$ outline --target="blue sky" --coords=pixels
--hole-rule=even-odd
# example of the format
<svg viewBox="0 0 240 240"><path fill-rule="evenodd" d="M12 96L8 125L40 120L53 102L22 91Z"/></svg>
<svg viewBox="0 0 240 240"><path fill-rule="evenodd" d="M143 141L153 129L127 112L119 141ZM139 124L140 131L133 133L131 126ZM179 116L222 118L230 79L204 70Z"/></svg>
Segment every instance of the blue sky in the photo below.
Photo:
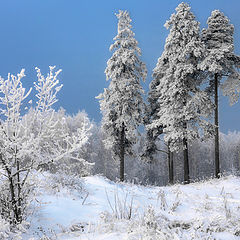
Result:
<svg viewBox="0 0 240 240"><path fill-rule="evenodd" d="M176 6L183 1L170 0L64 0L0 0L0 31L1 35L0 42L0 75L5 78L8 72L17 74L22 68L26 68L25 86L29 88L36 79L35 66L39 67L45 74L48 70L48 65L55 65L63 70L59 78L64 85L59 95L59 101L55 107L62 106L69 113L75 113L83 109L98 123L101 119L98 102L95 98L108 84L105 79L104 71L107 61L111 56L109 48L117 31L117 20L114 14L120 9L129 11L132 19L133 30L142 50L142 60L147 64L148 72L148 77L144 87L147 91L151 78L151 74L159 56L161 55L168 32L163 26L165 22L175 10ZM240 16L239 12L240 6L240 0L194 0L185 2L189 3L201 26L205 28L207 19L210 15L212 10L218 9L224 12L235 26L235 52L240 55ZM226 133L229 131L240 130L240 102L233 107L229 107L227 98L220 96L220 130Z"/></svg>

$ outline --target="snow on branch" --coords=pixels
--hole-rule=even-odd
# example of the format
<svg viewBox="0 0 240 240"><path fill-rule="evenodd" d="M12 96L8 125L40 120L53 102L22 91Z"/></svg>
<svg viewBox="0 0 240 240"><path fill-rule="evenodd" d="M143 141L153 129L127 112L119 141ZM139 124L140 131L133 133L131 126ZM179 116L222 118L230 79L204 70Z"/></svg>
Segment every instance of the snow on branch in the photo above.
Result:
<svg viewBox="0 0 240 240"><path fill-rule="evenodd" d="M37 84L35 81L34 84L35 88L37 92L36 96L38 99L37 104L37 108L35 109L42 111L48 111L51 107L52 105L58 101L56 96L57 94L61 89L63 85L58 85L59 83L58 77L59 73L63 70L60 69L54 73L55 66L49 66L50 71L46 77L43 76L39 68L36 67L37 75L38 79Z"/></svg>

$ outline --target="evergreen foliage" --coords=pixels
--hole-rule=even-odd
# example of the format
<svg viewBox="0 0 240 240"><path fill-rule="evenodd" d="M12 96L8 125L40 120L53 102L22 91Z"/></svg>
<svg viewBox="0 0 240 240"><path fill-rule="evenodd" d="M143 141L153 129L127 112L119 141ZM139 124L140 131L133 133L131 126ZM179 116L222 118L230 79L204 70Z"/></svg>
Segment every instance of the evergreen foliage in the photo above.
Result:
<svg viewBox="0 0 240 240"><path fill-rule="evenodd" d="M128 11L120 11L116 15L118 19L118 35L114 38L115 42L110 47L110 51L115 50L111 58L108 60L105 72L107 80L111 79L109 86L104 92L97 97L100 99L100 107L103 115L102 126L107 135L105 145L113 150L114 155L120 158L120 180L123 180L124 176L124 157L125 153L132 153L132 145L136 143L137 137L136 130L143 120L145 105L142 96L143 92L144 92L140 84L140 80L145 80L146 76L146 66L140 59L141 52L132 30L131 21Z"/></svg>
<svg viewBox="0 0 240 240"><path fill-rule="evenodd" d="M203 29L202 34L202 38L206 46L207 51L206 56L203 62L204 67L207 71L209 80L209 92L214 95L215 111L215 116L214 120L215 124L215 176L219 178L220 171L219 138L219 127L218 104L218 90L220 82L223 77L228 76L228 77L223 86L224 94L230 96L230 102L233 103L237 101L240 88L240 81L238 72L236 71L236 67L238 67L240 58L234 54L234 45L233 41L234 27L229 20L223 13L218 10L214 10L211 14L207 21L208 27L207 29Z"/></svg>
<svg viewBox="0 0 240 240"><path fill-rule="evenodd" d="M165 27L170 28L170 32L166 40L164 51L159 59L157 64L153 72L153 80L150 86L149 98L151 113L151 121L147 128L157 134L159 129L163 127L164 137L165 141L170 143L170 151L187 150L187 141L199 138L202 134L207 135L211 132L211 124L203 117L207 118L211 116L213 106L206 92L200 90L200 86L203 80L201 60L202 60L205 52L205 48L200 36L199 22L196 21L194 16L187 4L181 3L176 9L176 13L172 14L171 18L166 22Z"/></svg>

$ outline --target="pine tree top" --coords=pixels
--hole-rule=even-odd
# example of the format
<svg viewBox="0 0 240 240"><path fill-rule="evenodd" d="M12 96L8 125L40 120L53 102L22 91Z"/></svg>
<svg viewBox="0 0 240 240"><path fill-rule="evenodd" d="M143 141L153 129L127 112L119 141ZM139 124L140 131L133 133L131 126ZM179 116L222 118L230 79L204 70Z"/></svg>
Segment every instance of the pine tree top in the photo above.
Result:
<svg viewBox="0 0 240 240"><path fill-rule="evenodd" d="M110 47L110 51L115 50L111 58L108 60L107 65L105 72L107 80L112 79L113 80L122 77L126 78L126 73L130 71L128 71L130 68L131 75L130 78L134 79L135 78L139 79L140 78L145 81L147 74L146 66L139 58L141 55L141 51L138 45L138 41L134 37L135 35L131 29L132 28L131 23L131 19L128 12L126 11L119 10L119 13L116 15L118 19L118 31L117 35L112 39L115 41ZM131 69L135 69L133 72Z"/></svg>
<svg viewBox="0 0 240 240"><path fill-rule="evenodd" d="M207 29L203 29L202 33L203 37L203 39L206 43L208 49L210 49L228 48L228 49L231 53L234 49L233 40L234 42L233 36L234 32L234 28L233 24L230 23L230 21L227 16L225 16L223 12L221 12L218 10L213 10L211 14L207 21L208 27Z"/></svg>

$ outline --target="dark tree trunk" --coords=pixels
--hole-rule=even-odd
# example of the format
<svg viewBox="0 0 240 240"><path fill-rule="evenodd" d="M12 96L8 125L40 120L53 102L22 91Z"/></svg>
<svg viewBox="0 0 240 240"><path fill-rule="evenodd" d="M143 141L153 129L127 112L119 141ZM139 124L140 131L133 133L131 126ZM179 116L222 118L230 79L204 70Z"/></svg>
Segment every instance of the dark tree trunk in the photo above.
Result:
<svg viewBox="0 0 240 240"><path fill-rule="evenodd" d="M215 94L215 126L216 126L215 129L215 177L218 178L220 177L220 168L219 151L219 128L218 111L218 76L216 73L214 76L214 82L215 90L214 88Z"/></svg>
<svg viewBox="0 0 240 240"><path fill-rule="evenodd" d="M188 145L187 138L184 138L183 141L183 145L185 149L183 150L184 158L184 184L186 184L190 183L189 170L189 162L188 149Z"/></svg>
<svg viewBox="0 0 240 240"><path fill-rule="evenodd" d="M11 224L15 225L15 224L19 223L19 219L18 210L16 198L14 190L14 186L13 179L12 177L9 177L9 186L11 195L11 199L10 199L12 206L13 209L12 209L14 213L14 216L12 220L11 219Z"/></svg>
<svg viewBox="0 0 240 240"><path fill-rule="evenodd" d="M21 223L22 221L22 208L21 193L22 188L21 187L20 178L20 174L18 171L17 176L17 184L18 192L17 196L18 200L17 204L18 212L18 222ZM17 161L17 171L21 170L20 169L20 164L18 159Z"/></svg>
<svg viewBox="0 0 240 240"><path fill-rule="evenodd" d="M11 209L7 209L10 211L13 211L13 214L12 219L9 219L11 225L15 225L19 223L21 223L22 219L23 218L19 216L19 210L17 202L16 195L14 189L15 184L14 181L14 177L12 176L12 172L4 160L1 154L0 155L0 161L2 162L3 166L5 169L6 170L9 184L10 196L9 195L10 199L9 200L11 204Z"/></svg>
<svg viewBox="0 0 240 240"><path fill-rule="evenodd" d="M168 160L169 176L169 184L173 184L174 179L173 166L173 154L170 150L170 143L168 143Z"/></svg>
<svg viewBox="0 0 240 240"><path fill-rule="evenodd" d="M125 147L125 127L123 123L122 128L120 134L120 181L124 181L124 163Z"/></svg>
<svg viewBox="0 0 240 240"><path fill-rule="evenodd" d="M188 141L186 135L183 139L183 143L184 151L183 149L184 161L184 184L186 184L190 183L189 168L189 162L188 147ZM187 123L185 122L183 127L187 130Z"/></svg>

